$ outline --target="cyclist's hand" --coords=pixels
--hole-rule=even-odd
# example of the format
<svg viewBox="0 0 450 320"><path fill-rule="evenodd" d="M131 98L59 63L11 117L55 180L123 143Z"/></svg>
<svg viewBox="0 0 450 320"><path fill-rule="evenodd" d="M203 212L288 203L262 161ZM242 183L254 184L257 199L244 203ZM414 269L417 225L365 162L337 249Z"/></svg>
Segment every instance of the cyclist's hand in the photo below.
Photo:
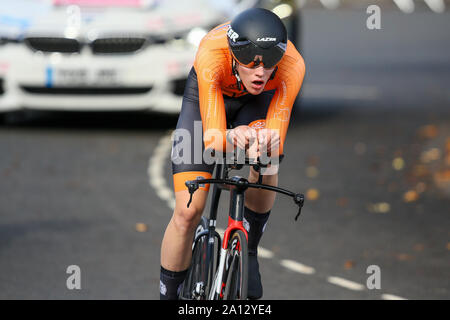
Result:
<svg viewBox="0 0 450 320"><path fill-rule="evenodd" d="M280 136L278 130L268 129L260 129L258 132L258 151L259 155L277 156L278 152L280 143Z"/></svg>
<svg viewBox="0 0 450 320"><path fill-rule="evenodd" d="M229 142L241 149L245 150L249 149L252 145L256 145L257 139L257 134L256 130L248 126L243 125L232 129L228 130L227 134L227 138Z"/></svg>

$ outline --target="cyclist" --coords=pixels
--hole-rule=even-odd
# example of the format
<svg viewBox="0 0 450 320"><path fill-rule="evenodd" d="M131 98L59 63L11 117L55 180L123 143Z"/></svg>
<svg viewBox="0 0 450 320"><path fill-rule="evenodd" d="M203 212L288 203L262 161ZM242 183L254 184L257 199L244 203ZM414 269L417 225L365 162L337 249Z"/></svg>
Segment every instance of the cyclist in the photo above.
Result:
<svg viewBox="0 0 450 320"><path fill-rule="evenodd" d="M200 178L211 178L214 166L203 159L203 150L225 151L231 146L247 150L254 139L259 150L272 150L272 154L283 155L283 146L290 118L291 110L303 81L305 70L303 58L288 39L286 29L279 17L269 10L254 8L242 12L231 21L214 28L203 38L196 55L194 65L188 77L172 150L172 166L176 204L174 211L163 238L161 251L160 299L176 299L190 263L193 237L206 203L209 185L202 187L195 194L188 209L189 194L184 181ZM248 232L249 258L248 298L261 299L263 292L257 257L257 248L275 200L275 192L250 188L246 193L245 201L244 224ZM277 170L264 176L262 182L271 185L277 185L278 177ZM251 168L248 179L252 182L258 181L259 173Z"/></svg>

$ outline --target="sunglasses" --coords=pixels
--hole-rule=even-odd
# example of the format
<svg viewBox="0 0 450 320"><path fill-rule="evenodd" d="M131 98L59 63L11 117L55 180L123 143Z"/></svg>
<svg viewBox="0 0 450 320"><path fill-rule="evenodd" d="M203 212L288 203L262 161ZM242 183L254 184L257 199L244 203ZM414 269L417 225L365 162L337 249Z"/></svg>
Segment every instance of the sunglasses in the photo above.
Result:
<svg viewBox="0 0 450 320"><path fill-rule="evenodd" d="M279 63L283 56L286 50L286 44L279 43L275 46L266 49L257 46L250 41L239 41L235 42L229 41L230 46L232 54L235 59L239 64L248 68L255 68L261 65L266 69L272 69Z"/></svg>

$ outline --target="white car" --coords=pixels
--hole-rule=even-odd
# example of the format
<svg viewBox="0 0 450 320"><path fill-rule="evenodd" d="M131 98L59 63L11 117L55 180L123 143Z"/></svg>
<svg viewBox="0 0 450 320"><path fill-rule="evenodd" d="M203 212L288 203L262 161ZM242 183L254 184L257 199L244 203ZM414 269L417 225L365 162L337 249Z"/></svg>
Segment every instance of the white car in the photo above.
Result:
<svg viewBox="0 0 450 320"><path fill-rule="evenodd" d="M197 46L204 35L213 27L228 20L239 11L258 4L256 0L238 0L232 1L216 0L8 0L2 0L0 6L0 115L10 111L30 109L46 110L97 111L130 111L145 110L177 114L180 110L185 81L192 66Z"/></svg>

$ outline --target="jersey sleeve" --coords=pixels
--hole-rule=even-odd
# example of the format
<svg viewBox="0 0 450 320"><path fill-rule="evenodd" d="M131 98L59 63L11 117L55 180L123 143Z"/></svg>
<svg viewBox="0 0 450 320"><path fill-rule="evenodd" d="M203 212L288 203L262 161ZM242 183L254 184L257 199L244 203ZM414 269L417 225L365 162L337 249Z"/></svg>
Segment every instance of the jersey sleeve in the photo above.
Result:
<svg viewBox="0 0 450 320"><path fill-rule="evenodd" d="M226 148L226 115L221 86L221 82L225 74L221 61L223 60L223 54L220 50L216 50L206 47L200 47L197 53L194 65L197 75L199 91L199 102L203 128L204 140L205 149L211 148L218 151L224 151Z"/></svg>
<svg viewBox="0 0 450 320"><path fill-rule="evenodd" d="M301 56L296 50L292 43L289 42L288 47L288 51L286 55L278 66L276 78L278 81L275 93L273 97L266 116L266 128L271 129L279 130L280 140L279 154L283 154L283 148L289 124L292 108L302 85L305 73L305 66L303 58ZM295 50L294 54L291 53Z"/></svg>

